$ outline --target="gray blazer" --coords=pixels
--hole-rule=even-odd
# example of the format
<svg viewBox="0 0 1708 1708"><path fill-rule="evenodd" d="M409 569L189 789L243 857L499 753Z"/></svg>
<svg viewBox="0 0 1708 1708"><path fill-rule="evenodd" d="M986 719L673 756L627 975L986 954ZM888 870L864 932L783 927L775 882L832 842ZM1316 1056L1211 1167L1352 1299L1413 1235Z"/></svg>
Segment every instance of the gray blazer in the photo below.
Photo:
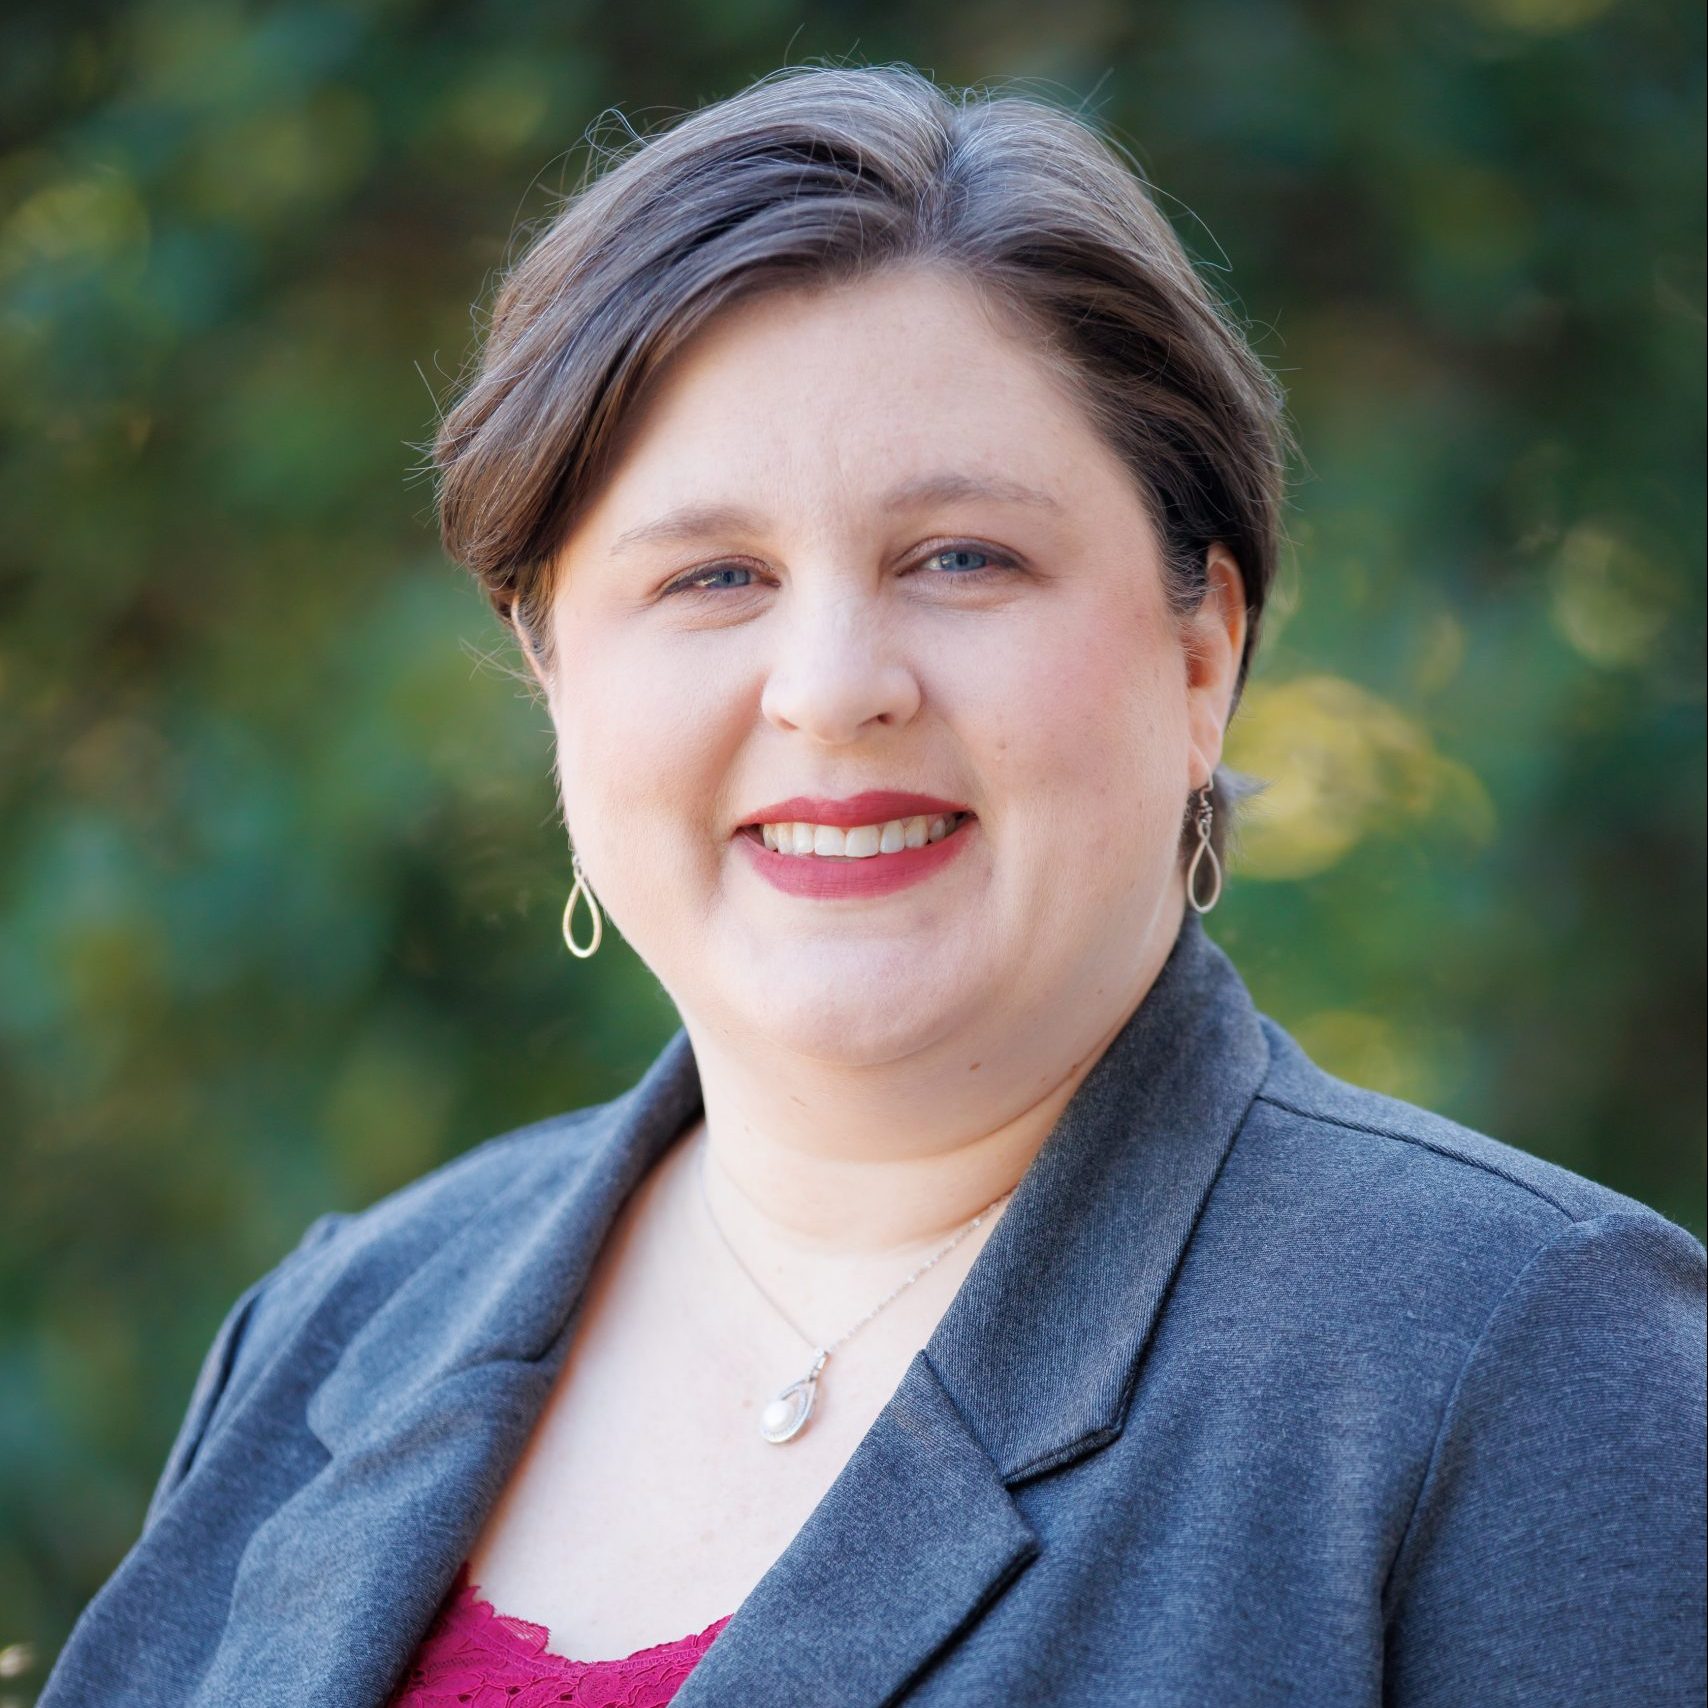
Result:
<svg viewBox="0 0 1708 1708"><path fill-rule="evenodd" d="M1191 913L1159 981L1076 1093L927 1343L827 1494L685 1683L677 1708L985 1708L989 1705L1684 1704L1704 1699L1704 1249L1687 1232L1640 1203L1430 1113L1330 1078L1254 1006L1237 972ZM210 1349L138 1540L78 1621L41 1698L42 1708L375 1708L387 1698L506 1480L562 1362L589 1267L622 1200L700 1108L695 1060L681 1031L623 1097L493 1139L357 1215L322 1217L291 1256L238 1299Z"/></svg>

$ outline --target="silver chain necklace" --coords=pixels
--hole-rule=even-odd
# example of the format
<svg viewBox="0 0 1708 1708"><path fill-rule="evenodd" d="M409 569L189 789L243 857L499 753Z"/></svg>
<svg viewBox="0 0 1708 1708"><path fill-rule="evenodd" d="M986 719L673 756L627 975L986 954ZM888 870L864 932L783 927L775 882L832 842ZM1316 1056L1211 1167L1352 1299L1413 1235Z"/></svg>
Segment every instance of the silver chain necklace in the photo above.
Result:
<svg viewBox="0 0 1708 1708"><path fill-rule="evenodd" d="M1014 1194L1014 1187L991 1202L926 1262L912 1272L868 1313L829 1345L822 1345L805 1333L753 1274L716 1219L706 1187L707 1148L702 1146L697 1176L707 1217L728 1253L759 1294L798 1337L813 1351L813 1361L805 1376L787 1385L762 1409L758 1431L767 1442L781 1445L800 1435L814 1412L820 1376L831 1355L864 1327L983 1223L992 1210Z"/></svg>

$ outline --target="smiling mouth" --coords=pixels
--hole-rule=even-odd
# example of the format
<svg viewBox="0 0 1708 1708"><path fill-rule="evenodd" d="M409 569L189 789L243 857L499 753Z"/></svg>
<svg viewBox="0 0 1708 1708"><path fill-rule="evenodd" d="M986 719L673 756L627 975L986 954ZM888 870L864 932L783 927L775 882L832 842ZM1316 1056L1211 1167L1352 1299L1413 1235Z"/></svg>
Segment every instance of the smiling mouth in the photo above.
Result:
<svg viewBox="0 0 1708 1708"><path fill-rule="evenodd" d="M793 857L848 863L878 859L931 845L955 834L974 814L965 811L938 815L919 815L872 825L848 828L802 823L744 825L739 833L775 852Z"/></svg>

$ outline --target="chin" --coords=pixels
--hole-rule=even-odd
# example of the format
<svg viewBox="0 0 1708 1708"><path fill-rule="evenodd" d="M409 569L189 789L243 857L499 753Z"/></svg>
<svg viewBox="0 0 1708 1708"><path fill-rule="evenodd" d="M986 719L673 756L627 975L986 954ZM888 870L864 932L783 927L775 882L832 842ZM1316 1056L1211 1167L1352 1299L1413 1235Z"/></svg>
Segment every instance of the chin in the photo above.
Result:
<svg viewBox="0 0 1708 1708"><path fill-rule="evenodd" d="M926 1048L957 1029L964 1019L965 1002L953 1000L949 993L917 992L918 1000L901 1004L892 1000L840 999L824 996L768 1013L758 1027L776 1048L843 1068L875 1067L903 1059Z"/></svg>

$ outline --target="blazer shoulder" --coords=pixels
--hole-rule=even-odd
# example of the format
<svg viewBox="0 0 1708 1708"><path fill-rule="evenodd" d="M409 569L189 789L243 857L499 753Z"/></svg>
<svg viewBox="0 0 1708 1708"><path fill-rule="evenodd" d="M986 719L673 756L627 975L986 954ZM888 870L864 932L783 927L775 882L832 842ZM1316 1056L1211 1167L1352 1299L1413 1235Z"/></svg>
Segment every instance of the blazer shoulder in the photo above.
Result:
<svg viewBox="0 0 1708 1708"><path fill-rule="evenodd" d="M1701 1357L1680 1325L1700 1309L1708 1253L1693 1234L1649 1205L1426 1108L1343 1081L1316 1065L1283 1027L1262 1016L1271 1060L1225 1170L1217 1275L1268 1274L1249 1258L1255 1240L1291 1277L1271 1302L1245 1299L1244 1309L1272 1309L1283 1322L1309 1321L1313 1333L1343 1333L1348 1347L1386 1347L1397 1362L1395 1380L1419 1397L1423 1417L1437 1414L1463 1360L1516 1300L1543 1326L1582 1309L1619 1317L1634 1332L1670 1346L1684 1362ZM1548 1335L1540 1328L1515 1340L1512 1358L1540 1356Z"/></svg>
<svg viewBox="0 0 1708 1708"><path fill-rule="evenodd" d="M596 1151L618 1109L632 1092L615 1099L555 1114L494 1135L356 1211L329 1211L310 1228L318 1251L336 1260L345 1260L364 1248L390 1247L413 1248L423 1255L482 1211L522 1174L535 1178L543 1191L570 1183Z"/></svg>
<svg viewBox="0 0 1708 1708"><path fill-rule="evenodd" d="M1389 1176L1406 1175L1418 1200L1432 1200L1457 1221L1482 1215L1524 1221L1545 1239L1571 1224L1614 1215L1661 1225L1694 1241L1694 1237L1647 1204L1565 1167L1413 1103L1344 1081L1317 1065L1285 1029L1267 1016L1260 1016L1272 1063L1255 1099L1254 1114L1291 1128L1309 1127L1324 1139L1337 1134L1362 1152L1384 1151Z"/></svg>
<svg viewBox="0 0 1708 1708"><path fill-rule="evenodd" d="M631 1092L611 1101L562 1112L491 1137L358 1211L327 1211L310 1224L295 1247L244 1291L228 1311L202 1361L189 1403L148 1508L144 1530L154 1522L218 1421L241 1401L279 1350L335 1299L347 1300L345 1331L326 1331L333 1343L377 1307L450 1237L483 1211L520 1174L530 1175L544 1192L571 1182L593 1154Z"/></svg>
<svg viewBox="0 0 1708 1708"><path fill-rule="evenodd" d="M241 1366L251 1370L334 1290L366 1299L376 1306L458 1231L483 1214L497 1196L525 1174L546 1194L570 1184L593 1156L625 1096L557 1114L493 1136L357 1211L328 1211L312 1223L295 1249L251 1287L239 1302L240 1316L227 1357L233 1389L243 1386L236 1341L241 1336Z"/></svg>

